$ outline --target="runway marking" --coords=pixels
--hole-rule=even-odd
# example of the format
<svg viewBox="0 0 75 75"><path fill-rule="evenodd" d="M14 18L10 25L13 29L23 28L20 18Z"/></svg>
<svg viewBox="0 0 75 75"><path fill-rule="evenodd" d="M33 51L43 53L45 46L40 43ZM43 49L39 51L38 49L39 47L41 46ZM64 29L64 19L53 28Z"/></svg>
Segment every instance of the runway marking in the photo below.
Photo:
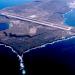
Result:
<svg viewBox="0 0 75 75"><path fill-rule="evenodd" d="M14 15L14 16L6 12L2 13L4 12L0 13L1 14L8 17L14 18L19 20L28 21L34 23L40 24L44 26L52 27L64 30L68 30L68 31L72 29L72 27L62 26L64 25L58 26L58 24L51 23L47 22L42 22L36 21L26 18L22 18Z"/></svg>

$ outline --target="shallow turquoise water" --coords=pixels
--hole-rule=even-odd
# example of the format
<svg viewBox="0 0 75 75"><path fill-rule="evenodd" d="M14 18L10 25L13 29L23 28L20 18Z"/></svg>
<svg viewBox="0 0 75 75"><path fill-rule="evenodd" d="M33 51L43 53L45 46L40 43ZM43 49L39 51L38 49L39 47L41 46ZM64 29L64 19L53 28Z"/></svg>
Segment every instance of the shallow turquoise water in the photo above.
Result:
<svg viewBox="0 0 75 75"><path fill-rule="evenodd" d="M75 9L72 9L72 10L64 14L64 24L67 25L71 26L75 26Z"/></svg>
<svg viewBox="0 0 75 75"><path fill-rule="evenodd" d="M28 2L31 2L33 0L0 0L0 9L7 7L18 5L24 4Z"/></svg>

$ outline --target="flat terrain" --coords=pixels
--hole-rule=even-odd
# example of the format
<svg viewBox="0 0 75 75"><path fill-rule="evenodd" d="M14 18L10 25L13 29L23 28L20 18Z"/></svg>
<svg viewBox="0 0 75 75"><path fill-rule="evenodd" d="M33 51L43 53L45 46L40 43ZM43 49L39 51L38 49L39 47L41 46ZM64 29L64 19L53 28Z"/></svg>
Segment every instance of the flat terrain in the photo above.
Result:
<svg viewBox="0 0 75 75"><path fill-rule="evenodd" d="M40 1L35 1L28 4L27 4L21 6L17 6L5 8L1 10L0 9L0 14L4 16L1 16L0 18L0 22L8 22L10 24L10 28L6 30L0 31L0 42L4 43L5 44L9 45L15 49L19 54L22 54L23 52L45 44L48 43L50 43L54 41L75 35L74 32L75 32L74 30L75 28L73 28L63 24L63 14L71 10L67 4L71 1L69 0L45 0L47 1L43 0L38 0Z"/></svg>

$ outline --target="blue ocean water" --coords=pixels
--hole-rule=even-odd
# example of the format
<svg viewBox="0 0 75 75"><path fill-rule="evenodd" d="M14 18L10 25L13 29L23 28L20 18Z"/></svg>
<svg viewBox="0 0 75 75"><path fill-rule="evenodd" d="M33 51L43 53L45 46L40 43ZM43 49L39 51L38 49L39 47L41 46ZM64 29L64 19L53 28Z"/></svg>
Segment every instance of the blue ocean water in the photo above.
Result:
<svg viewBox="0 0 75 75"><path fill-rule="evenodd" d="M24 4L28 2L31 2L33 0L0 0L0 9L7 7L19 5Z"/></svg>
<svg viewBox="0 0 75 75"><path fill-rule="evenodd" d="M30 64L31 65L30 68L28 66L28 69L31 69L31 71L29 72L34 73L34 75L36 75L37 72L37 75L41 74L39 73L43 74L46 73L44 74L48 73L48 75L52 75L50 74L54 75L54 72L56 72L56 74L61 75L61 73L64 75L75 75L75 38L70 38L72 39L64 40L59 42L53 43L55 44L50 44L45 47L36 49L29 52L30 53L24 54L23 60L24 58L24 63L28 65ZM25 61L25 59L29 60L30 61ZM32 73L31 75L33 75Z"/></svg>
<svg viewBox="0 0 75 75"><path fill-rule="evenodd" d="M66 75L71 75L75 75L75 51L75 38L71 38L73 39L66 40L52 44L53 45L47 45L46 47L33 50L26 54L24 54L23 59L26 67L29 74L27 75L37 75L38 72L38 75L40 75L41 72L41 75L46 72L46 75L49 71L49 73L53 73L54 70L54 74L56 69L59 70L56 72L62 73L64 72L64 74L63 75L65 75L65 74L66 73L63 71L66 67L66 70L65 71L68 69L68 73L72 71L72 73L74 73L74 74L67 74ZM3 46L0 46L0 64L1 70L1 72L3 67L4 68L3 70L3 74L7 68L8 69L7 74L7 75L11 75L9 74L9 70L12 74L14 69L14 73L13 75L19 75L15 73L19 71L16 71L15 68L16 70L16 65L18 66L17 62L18 64L18 61L17 56L13 54L11 50L9 50ZM0 0L0 9L11 6L17 5L21 3L21 4L27 2L31 1L29 0ZM68 19L69 20L65 20L65 23L68 25L73 25L75 24L74 22L75 14L74 16L74 11L72 12L68 12L69 14L66 13L64 16L66 16L64 17ZM7 28L8 28L7 24L3 24L4 27L1 27L2 30L3 28L3 30ZM58 64L64 64L61 66L59 65L58 67ZM17 70L19 70L19 69L17 66ZM35 72L35 74L34 74L31 72ZM7 63L7 64L5 63L6 61ZM64 68L62 67L63 65L64 67ZM3 60L4 58L4 61L2 61ZM2 62L1 64L1 60ZM9 64L9 68L8 66ZM69 23L70 22L72 23ZM12 59L14 60L11 60ZM2 64L2 67L1 66Z"/></svg>
<svg viewBox="0 0 75 75"><path fill-rule="evenodd" d="M64 14L64 24L67 25L71 26L75 26L75 9L72 9L72 10Z"/></svg>
<svg viewBox="0 0 75 75"><path fill-rule="evenodd" d="M22 69L21 71L20 68L24 69L22 68L23 67L22 60L21 58L23 58L18 55L19 54L13 53L16 51L12 51L12 50L8 48L3 45L2 46L0 42L0 75L9 75L13 74L14 75L22 75L22 71L21 73ZM27 3L27 2L31 2L33 0L0 0L0 10L7 7L15 6ZM9 28L9 24L7 23L0 23L0 31L5 30ZM22 66L21 68L20 64L22 64ZM1 15L0 15L1 17L3 16ZM0 40L1 40L1 39L0 38ZM24 72L24 71L23 70L23 72ZM23 75L24 75L24 74L23 73ZM10 73L11 73L11 74L10 74Z"/></svg>

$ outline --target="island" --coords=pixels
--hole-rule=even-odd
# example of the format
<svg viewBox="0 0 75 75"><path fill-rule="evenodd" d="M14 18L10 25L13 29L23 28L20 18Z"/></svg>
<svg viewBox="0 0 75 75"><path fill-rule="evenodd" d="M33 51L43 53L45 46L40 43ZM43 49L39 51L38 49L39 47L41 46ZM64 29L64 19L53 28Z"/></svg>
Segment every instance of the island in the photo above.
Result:
<svg viewBox="0 0 75 75"><path fill-rule="evenodd" d="M0 31L0 42L4 44L8 45L15 49L18 54L21 55L22 55L23 52L28 52L26 51L32 50L36 48L41 47L43 45L54 42L55 41L61 40L75 35L75 30L74 32L75 28L71 26L69 26L64 24L64 19L63 14L64 14L71 10L67 4L68 3L72 0L45 0L47 1L43 0L35 0L35 1L22 5L18 6L3 8L5 9L0 10L0 23L7 23L9 24L9 28Z"/></svg>

